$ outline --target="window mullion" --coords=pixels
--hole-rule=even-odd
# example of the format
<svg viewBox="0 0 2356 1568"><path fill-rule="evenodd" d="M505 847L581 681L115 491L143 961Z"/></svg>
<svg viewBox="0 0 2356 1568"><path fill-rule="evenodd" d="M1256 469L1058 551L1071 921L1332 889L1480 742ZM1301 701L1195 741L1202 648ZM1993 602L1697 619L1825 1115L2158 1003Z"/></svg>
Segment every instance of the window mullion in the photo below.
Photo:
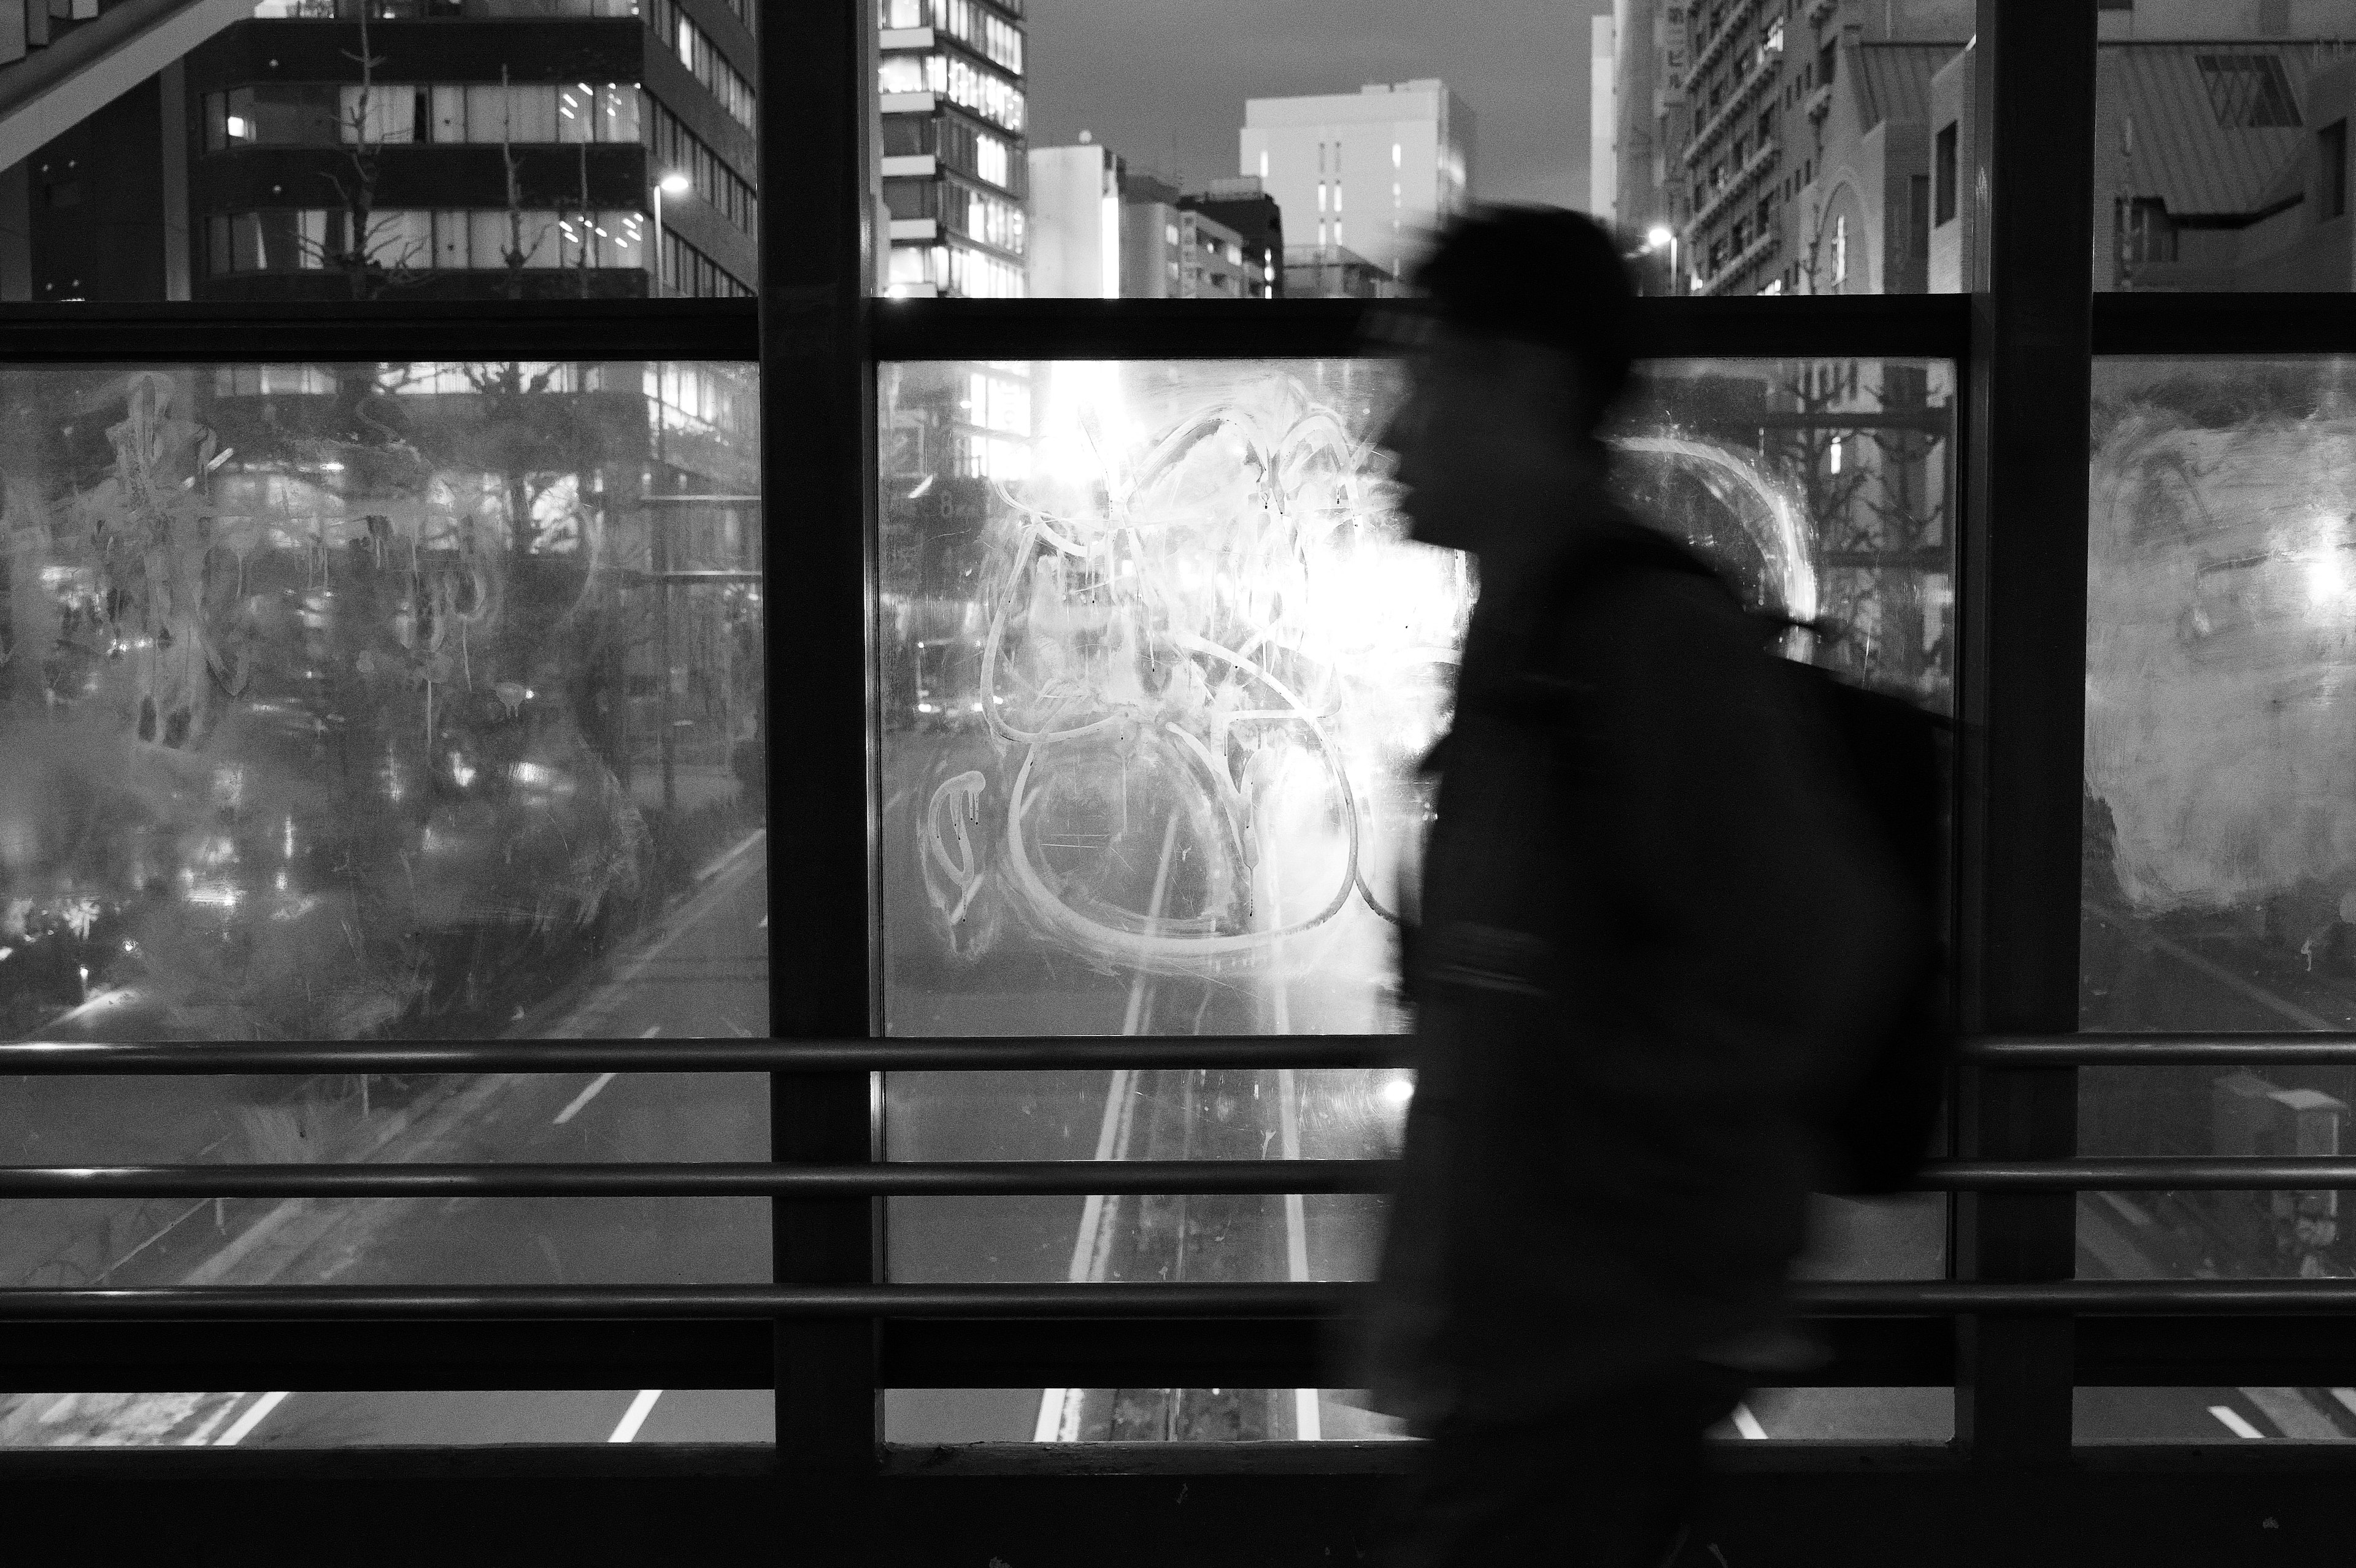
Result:
<svg viewBox="0 0 2356 1568"><path fill-rule="evenodd" d="M861 321L873 268L867 91L873 79L872 11L858 5L772 6L760 37L760 188L798 196L764 203L760 243L765 566L778 566L789 603L767 621L767 688L762 731L770 822L781 837L770 854L771 1031L781 1038L865 1037L871 1029L871 913L868 849L868 594L875 401ZM858 1319L779 1321L775 1329L778 1450L796 1552L813 1561L855 1561L876 1450L876 1326ZM857 1163L873 1157L873 1099L866 1072L773 1075L771 1081L771 1157L780 1162ZM773 1203L774 1277L783 1284L870 1284L875 1275L874 1202L855 1198Z"/></svg>
<svg viewBox="0 0 2356 1568"><path fill-rule="evenodd" d="M2083 439L2090 397L2093 130L2096 26L2094 7L2031 0L1979 0L1973 113L1978 123L1963 199L1977 229L1965 550L1967 651L1961 692L1966 723L1961 762L1961 978L1966 1027L1977 1031L2062 1032L2076 1027L2085 600L2086 475ZM1957 1431L1979 1465L1997 1470L2060 1463L2070 1454L2074 1334L2069 1319L1985 1317L1959 1323ZM1960 1108L1963 1154L1986 1157L2055 1158L2075 1154L2075 1072L2072 1069L1980 1070L1967 1075ZM1991 1281L2066 1280L2074 1273L2074 1197L1984 1194L1958 1201L1957 1272Z"/></svg>

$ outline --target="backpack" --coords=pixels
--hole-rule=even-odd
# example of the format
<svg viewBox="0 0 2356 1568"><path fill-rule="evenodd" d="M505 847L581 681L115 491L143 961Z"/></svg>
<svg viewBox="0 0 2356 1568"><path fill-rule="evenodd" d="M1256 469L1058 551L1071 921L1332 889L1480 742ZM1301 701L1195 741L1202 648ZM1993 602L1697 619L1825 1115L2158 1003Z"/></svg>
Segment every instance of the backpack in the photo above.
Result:
<svg viewBox="0 0 2356 1568"><path fill-rule="evenodd" d="M1822 1110L1820 1129L1832 1164L1822 1189L1841 1196L1884 1196L1911 1189L1937 1138L1949 1072L1957 1060L1959 1039L1949 997L1944 932L1951 721L1898 698L1856 686L1816 666L1779 659L1837 753L1831 763L1845 777L1860 818L1897 870L1922 936L1909 954L1900 1001L1832 1092ZM1672 571L1725 581L1716 569L1674 540L1633 524L1613 529L1585 548L1566 566L1557 592L1561 608L1606 573L1639 570ZM1762 631L1789 628L1797 623L1763 616Z"/></svg>

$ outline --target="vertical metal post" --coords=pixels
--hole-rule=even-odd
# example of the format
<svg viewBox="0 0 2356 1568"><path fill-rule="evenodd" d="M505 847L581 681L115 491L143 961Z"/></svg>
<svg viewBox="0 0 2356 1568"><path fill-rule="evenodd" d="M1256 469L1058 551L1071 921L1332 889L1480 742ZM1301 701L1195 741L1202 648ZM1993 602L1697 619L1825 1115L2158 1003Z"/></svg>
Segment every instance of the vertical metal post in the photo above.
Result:
<svg viewBox="0 0 2356 1568"><path fill-rule="evenodd" d="M655 601L657 658L659 673L658 690L658 744L662 806L667 816L676 812L675 728L673 697L674 658L670 618L670 509L649 509L650 562Z"/></svg>
<svg viewBox="0 0 2356 1568"><path fill-rule="evenodd" d="M869 644L874 392L864 325L874 243L871 178L874 11L864 2L825 0L765 8L760 33L760 112L763 560L770 570L766 652L772 1029L778 1038L862 1037L871 1029L870 699L873 663ZM783 1515L796 1563L863 1563L877 1440L876 1333L871 1322L780 1322L775 1339ZM772 1157L780 1162L864 1162L875 1154L869 1074L774 1076L770 1098ZM774 1278L787 1284L870 1283L877 1266L873 1203L856 1199L774 1202Z"/></svg>
<svg viewBox="0 0 2356 1568"><path fill-rule="evenodd" d="M2085 443L2091 385L2092 183L2096 24L2094 5L2038 0L1979 0L1970 187L1982 253L1976 258L1965 559L1967 629L1962 795L1963 987L1966 1028L1992 1031L2067 1031L2076 1028L2087 517ZM1984 1317L1960 1324L1957 1435L1990 1472L2057 1467L2070 1455L2074 1333L2069 1320ZM2074 1197L1981 1194L1958 1202L1957 1272L1987 1280L2064 1280L2074 1273ZM1985 1157L2057 1157L2075 1153L2075 1072L2042 1070L1969 1073L1960 1110L1963 1152Z"/></svg>

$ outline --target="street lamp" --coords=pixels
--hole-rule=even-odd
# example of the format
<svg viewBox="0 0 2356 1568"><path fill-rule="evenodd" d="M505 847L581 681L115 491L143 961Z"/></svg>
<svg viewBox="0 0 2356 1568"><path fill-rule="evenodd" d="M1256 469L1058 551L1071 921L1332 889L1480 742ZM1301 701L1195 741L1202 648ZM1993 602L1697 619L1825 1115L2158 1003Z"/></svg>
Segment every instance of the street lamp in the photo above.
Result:
<svg viewBox="0 0 2356 1568"><path fill-rule="evenodd" d="M671 171L661 176L654 184L652 195L652 237L654 249L653 293L659 296L663 291L664 237L663 216L663 198L666 194L676 196L686 194L692 188L691 179L684 172Z"/></svg>
<svg viewBox="0 0 2356 1568"><path fill-rule="evenodd" d="M1682 281L1678 267L1678 243L1676 230L1665 225L1655 225L1647 234L1648 248L1655 251L1665 246L1669 251L1671 291L1672 295L1681 292Z"/></svg>

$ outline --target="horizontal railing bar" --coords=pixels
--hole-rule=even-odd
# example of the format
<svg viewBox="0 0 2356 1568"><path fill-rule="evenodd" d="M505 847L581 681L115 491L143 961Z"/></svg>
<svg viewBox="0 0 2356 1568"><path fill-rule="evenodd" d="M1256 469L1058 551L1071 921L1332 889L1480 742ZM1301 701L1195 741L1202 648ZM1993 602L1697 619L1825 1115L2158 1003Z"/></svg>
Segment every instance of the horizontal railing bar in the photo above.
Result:
<svg viewBox="0 0 2356 1568"><path fill-rule="evenodd" d="M0 1041L0 1075L126 1073L177 1075L297 1073L363 1074L493 1072L905 1072L1234 1068L1372 1068L1407 1065L1412 1041L1399 1035L1198 1037L959 1037L839 1040L272 1041L182 1042ZM2201 1065L2239 1066L2356 1065L2356 1033L2345 1034L2158 1034L1997 1036L1965 1041L1961 1059L1972 1066L2017 1068Z"/></svg>
<svg viewBox="0 0 2356 1568"><path fill-rule="evenodd" d="M802 1199L843 1197L1148 1194L1335 1194L1387 1191L1396 1166L1386 1160L1274 1160L1114 1161L1072 1160L806 1166L712 1162L530 1164L312 1164L88 1167L0 1167L0 1199L46 1199L271 1197L276 1198L767 1197Z"/></svg>
<svg viewBox="0 0 2356 1568"><path fill-rule="evenodd" d="M2284 1066L2356 1065L2356 1033L2194 1034L2190 1033L2104 1034L1983 1037L1965 1041L1961 1053L1966 1063L1988 1067L2062 1068L2189 1066Z"/></svg>
<svg viewBox="0 0 2356 1568"><path fill-rule="evenodd" d="M402 301L45 304L0 304L0 364L111 361L149 363L479 361L519 358L587 362L702 358L750 362L759 357L759 311L753 300L623 299L597 301Z"/></svg>
<svg viewBox="0 0 2356 1568"><path fill-rule="evenodd" d="M1397 1162L1387 1160L1233 1160L1140 1161L1073 1159L1054 1161L898 1162L827 1166L725 1162L592 1163L166 1165L101 1167L0 1167L0 1200L258 1197L292 1198L765 1197L790 1199L941 1196L1076 1196L1122 1194L1333 1194L1387 1192L1395 1184ZM2356 1189L2356 1158L2122 1157L2045 1161L1947 1160L1930 1163L1914 1188L1925 1191L2011 1191Z"/></svg>
<svg viewBox="0 0 2356 1568"><path fill-rule="evenodd" d="M283 1041L187 1042L0 1042L0 1074L157 1073L173 1074L689 1072L1023 1071L1220 1068L1359 1068L1400 1065L1410 1042L1402 1035L1326 1036L1123 1037L1045 1038L992 1037L825 1040Z"/></svg>
<svg viewBox="0 0 2356 1568"><path fill-rule="evenodd" d="M1385 352L1366 330L1375 317L1422 309L1415 301L1301 300L1265 301L901 300L877 301L869 315L871 350L878 361L1073 359L1348 357ZM1964 295L1821 295L1773 300L1648 297L1630 302L1626 315L1632 344L1639 358L1839 357L1966 357L1969 348L1970 299Z"/></svg>
<svg viewBox="0 0 2356 1568"><path fill-rule="evenodd" d="M2100 293L2094 297L2091 325L2092 351L2098 356L2281 355L2298 356L2356 351L2356 299L2346 293Z"/></svg>
<svg viewBox="0 0 2356 1568"><path fill-rule="evenodd" d="M446 1287L146 1287L114 1289L0 1288L0 1320L228 1320L480 1318L612 1319L616 1318L1056 1318L1280 1319L1340 1317L1363 1302L1368 1287L1360 1284L1243 1284L1239 1285L945 1285ZM1804 1283L1791 1291L1794 1309L1812 1317L1937 1317L1986 1314L2120 1316L2304 1315L2356 1316L2356 1280Z"/></svg>

